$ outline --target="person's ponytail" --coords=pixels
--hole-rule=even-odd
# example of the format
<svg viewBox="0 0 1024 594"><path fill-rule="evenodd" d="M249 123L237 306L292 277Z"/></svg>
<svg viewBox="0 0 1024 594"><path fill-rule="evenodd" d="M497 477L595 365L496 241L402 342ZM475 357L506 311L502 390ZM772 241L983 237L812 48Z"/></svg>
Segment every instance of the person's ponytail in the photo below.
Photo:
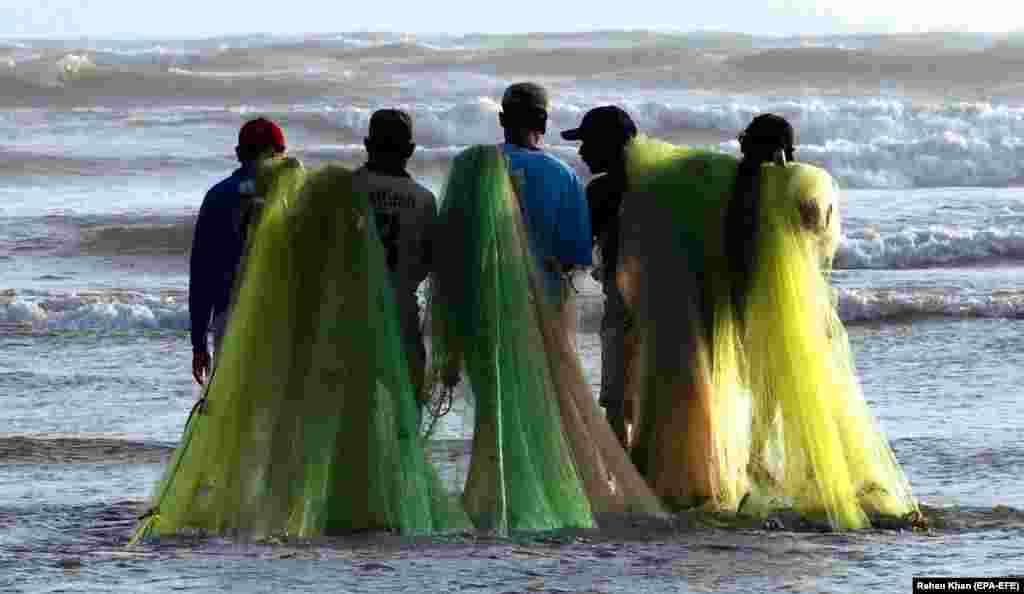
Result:
<svg viewBox="0 0 1024 594"><path fill-rule="evenodd" d="M760 193L762 165L773 161L784 164L793 158L793 129L786 120L773 114L763 114L754 119L740 138L742 157L739 163L733 193L727 207L725 218L725 251L731 279L733 307L741 321L755 263L755 249L758 230L758 216L761 198Z"/></svg>

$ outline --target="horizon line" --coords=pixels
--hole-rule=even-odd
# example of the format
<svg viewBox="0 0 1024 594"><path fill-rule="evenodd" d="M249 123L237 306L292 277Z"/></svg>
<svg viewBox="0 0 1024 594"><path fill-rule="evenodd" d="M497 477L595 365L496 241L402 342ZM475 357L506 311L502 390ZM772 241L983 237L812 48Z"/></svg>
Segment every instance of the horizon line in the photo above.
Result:
<svg viewBox="0 0 1024 594"><path fill-rule="evenodd" d="M527 37L533 35L567 35L625 33L648 33L683 36L707 34L772 39L857 37L861 36L884 37L916 37L932 35L974 35L998 37L1024 33L1024 27L1009 31L978 31L939 28L925 31L879 31L866 29L862 31L813 33L754 33L714 27L688 29L657 27L636 27L619 29L609 28L519 31L515 32L493 32L479 31L459 33L423 31L418 32L383 28L362 28L334 31L274 32L263 31L230 32L194 35L170 34L141 34L118 33L91 34L87 33L69 34L10 34L0 33L0 40L49 40L62 41L85 40L125 40L203 41L242 37L318 37L330 35L400 35L451 38L480 36L485 37Z"/></svg>

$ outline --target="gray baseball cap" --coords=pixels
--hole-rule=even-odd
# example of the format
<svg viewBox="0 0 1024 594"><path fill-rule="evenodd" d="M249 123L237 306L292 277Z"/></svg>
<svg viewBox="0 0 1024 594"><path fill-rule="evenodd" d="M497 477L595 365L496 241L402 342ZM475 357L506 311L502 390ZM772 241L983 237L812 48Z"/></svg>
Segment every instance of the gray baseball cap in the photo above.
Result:
<svg viewBox="0 0 1024 594"><path fill-rule="evenodd" d="M547 91L541 85L531 82L521 82L510 85L505 91L503 95L501 104L503 109L516 108L528 108L537 109L546 112L550 109L550 100Z"/></svg>

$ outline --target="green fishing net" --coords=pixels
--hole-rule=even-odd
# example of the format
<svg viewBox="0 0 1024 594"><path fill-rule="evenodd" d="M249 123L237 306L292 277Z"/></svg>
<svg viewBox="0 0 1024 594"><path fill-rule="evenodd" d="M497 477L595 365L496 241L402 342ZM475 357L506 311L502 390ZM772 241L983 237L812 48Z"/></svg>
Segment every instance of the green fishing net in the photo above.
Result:
<svg viewBox="0 0 1024 594"><path fill-rule="evenodd" d="M183 438L155 491L153 507L138 524L133 541L151 534L209 533L261 538L275 536L310 536L366 530L391 530L414 535L470 528L468 517L443 487L425 453L383 253L366 196L352 191L350 171L332 164L306 176L295 160L270 160L260 170L268 202L251 245L244 275L210 386L188 422Z"/></svg>
<svg viewBox="0 0 1024 594"><path fill-rule="evenodd" d="M454 159L443 193L434 250L435 272L432 281L432 356L443 368L464 364L475 398L474 437L469 472L463 497L464 505L477 527L502 533L518 530L546 530L593 526L592 512L560 425L559 410L544 349L540 346L535 309L529 301L533 262L504 160L496 146L481 146L468 149Z"/></svg>
<svg viewBox="0 0 1024 594"><path fill-rule="evenodd" d="M544 299L516 196L499 147L477 146L460 153L453 162L441 205L432 301L434 361L449 368L464 362L476 403L473 447L464 496L465 507L479 527L504 531L593 526L593 513L615 512L661 515L662 505L632 465L596 403L562 316Z"/></svg>

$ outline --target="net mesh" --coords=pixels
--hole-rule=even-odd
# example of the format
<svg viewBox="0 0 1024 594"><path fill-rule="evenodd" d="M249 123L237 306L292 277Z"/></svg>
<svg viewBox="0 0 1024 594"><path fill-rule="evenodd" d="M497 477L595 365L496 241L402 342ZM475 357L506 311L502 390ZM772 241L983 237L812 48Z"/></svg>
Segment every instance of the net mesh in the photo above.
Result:
<svg viewBox="0 0 1024 594"><path fill-rule="evenodd" d="M465 506L479 527L506 530L588 527L594 524L593 513L621 511L661 514L661 505L633 467L601 413L586 381L575 349L557 309L545 301L522 222L518 200L500 150L493 146L470 147L454 159L440 207L439 245L434 248L438 264L432 284L433 355L440 366L452 367L464 362L476 403L473 449L464 496Z"/></svg>
<svg viewBox="0 0 1024 594"><path fill-rule="evenodd" d="M448 368L463 362L473 390L475 402L474 438L469 471L463 497L465 508L479 528L505 533L514 530L542 530L593 526L593 519L559 422L559 413L542 350L537 348L530 329L537 326L526 288L532 264L523 237L514 224L520 212L511 200L512 188L497 147L473 147L455 157L445 187L439 213L438 239L434 249L436 268L433 288L433 355Z"/></svg>
<svg viewBox="0 0 1024 594"><path fill-rule="evenodd" d="M821 262L831 259L820 251L834 242L826 237L838 229L838 220L819 219L811 228L801 216L801 202L812 204L821 214L836 209L837 196L832 178L823 169L800 163L762 168L762 198L756 247L756 264L747 305L747 327L743 340L749 355L749 381L754 400L754 427L750 462L770 470L771 479L779 484L768 486L785 494L800 512L825 517L834 528L867 527L872 515L903 516L917 510L907 481L884 436L870 412L855 374L846 333L835 309L827 278L821 271ZM773 466L765 454L770 439L780 442L784 463Z"/></svg>
<svg viewBox="0 0 1024 594"><path fill-rule="evenodd" d="M633 314L639 349L641 375L630 398L637 403L637 424L632 450L633 459L657 494L675 509L703 505L734 510L747 488L742 466L745 456L743 412L743 400L739 388L739 353L729 302L728 280L722 273L725 258L721 237L725 209L722 194L730 191L735 174L735 159L726 155L675 147L640 135L628 148L631 191L623 206L621 266L618 281Z"/></svg>
<svg viewBox="0 0 1024 594"><path fill-rule="evenodd" d="M741 313L734 311L729 267L725 255L724 218L739 163L733 156L702 151L671 150L670 145L640 137L629 147L631 192L624 205L622 264L619 281L636 318L641 343L642 379L638 396L640 420L632 455L655 491L669 502L683 507L708 502L717 507L735 510L749 493L763 509L791 506L808 516L822 517L835 529L863 527L872 514L902 516L917 510L907 482L885 438L872 417L858 385L846 334L837 314L822 263L830 263L839 227L836 186L825 171L805 164L763 166L754 275ZM802 204L823 215L812 228L801 216Z"/></svg>
<svg viewBox="0 0 1024 594"><path fill-rule="evenodd" d="M282 535L303 537L363 530L392 530L413 535L470 528L468 518L442 485L426 457L383 252L366 196L352 191L350 171L332 164L306 176L294 160L282 165L270 162L263 169L268 204L252 242L244 277L205 402L189 420L183 438L155 492L153 508L138 525L133 541L151 534L192 532L239 535L256 538Z"/></svg>

